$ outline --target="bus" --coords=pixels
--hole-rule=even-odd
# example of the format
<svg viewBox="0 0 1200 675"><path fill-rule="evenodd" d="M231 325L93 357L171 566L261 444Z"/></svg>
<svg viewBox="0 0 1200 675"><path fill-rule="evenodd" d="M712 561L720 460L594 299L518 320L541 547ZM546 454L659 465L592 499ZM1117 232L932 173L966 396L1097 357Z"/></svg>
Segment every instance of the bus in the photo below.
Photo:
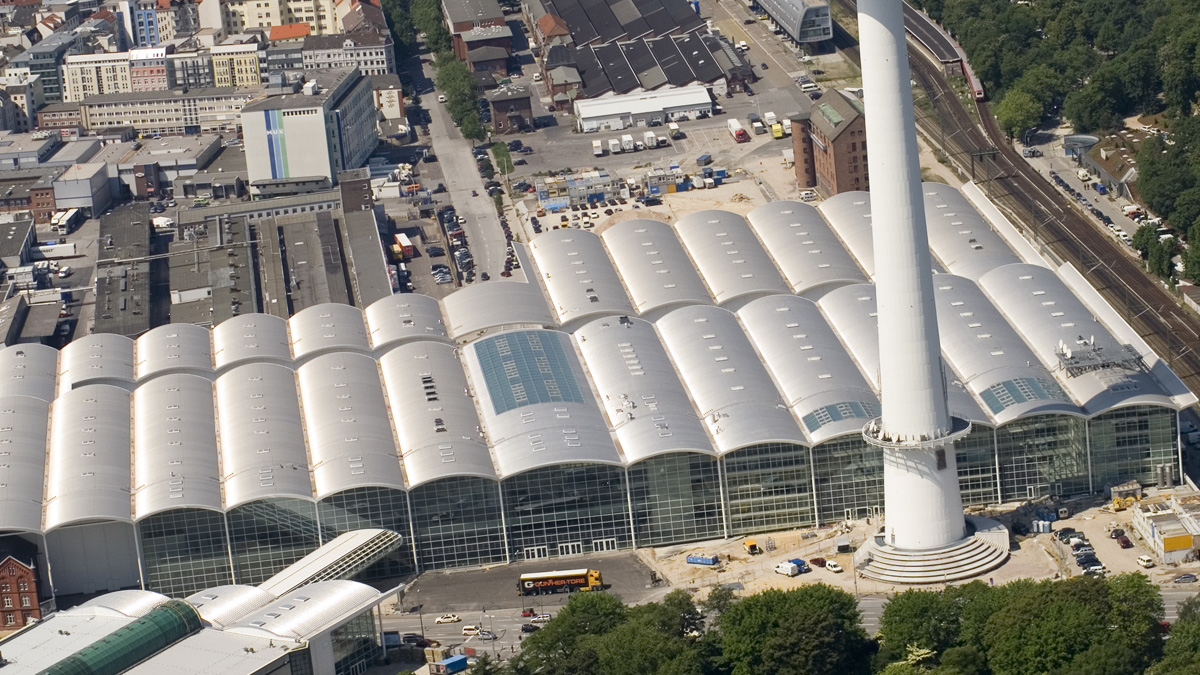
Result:
<svg viewBox="0 0 1200 675"><path fill-rule="evenodd" d="M55 233L69 234L76 228L81 220L81 213L79 208L74 208L63 211L56 212L52 217L51 222L51 231Z"/></svg>
<svg viewBox="0 0 1200 675"><path fill-rule="evenodd" d="M604 588L602 577L598 570L588 569L570 570L526 574L520 575L518 590L518 596L539 595L566 592L600 590Z"/></svg>

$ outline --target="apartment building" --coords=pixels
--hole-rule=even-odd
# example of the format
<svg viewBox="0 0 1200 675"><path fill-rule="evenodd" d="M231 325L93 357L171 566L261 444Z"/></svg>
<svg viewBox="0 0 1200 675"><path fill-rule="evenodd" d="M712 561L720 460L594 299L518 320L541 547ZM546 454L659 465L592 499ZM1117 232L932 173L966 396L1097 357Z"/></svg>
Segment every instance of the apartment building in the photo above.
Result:
<svg viewBox="0 0 1200 675"><path fill-rule="evenodd" d="M132 91L130 67L130 54L126 52L77 55L67 56L63 68L64 91L63 100L67 102L80 101L89 96Z"/></svg>
<svg viewBox="0 0 1200 675"><path fill-rule="evenodd" d="M302 50L303 68L307 70L335 68L357 68L365 76L396 73L395 53L391 33L365 32L353 34L310 35L304 38Z"/></svg>
<svg viewBox="0 0 1200 675"><path fill-rule="evenodd" d="M797 182L802 187L815 188L827 197L849 191L869 190L865 125L865 112L862 102L836 90L830 90L821 100L812 103L809 109L792 116L793 144Z"/></svg>
<svg viewBox="0 0 1200 675"><path fill-rule="evenodd" d="M157 91L173 88L175 84L172 70L169 66L168 54L174 50L172 46L134 49L129 52L131 91Z"/></svg>
<svg viewBox="0 0 1200 675"><path fill-rule="evenodd" d="M262 74L266 57L265 45L255 41L238 44L224 44L213 47L210 51L215 86L220 87L251 87L261 85L263 81Z"/></svg>
<svg viewBox="0 0 1200 675"><path fill-rule="evenodd" d="M71 31L61 33L55 33L35 44L11 60L5 71L6 75L24 74L31 76L38 76L42 84L44 97L47 103L59 102L63 100L62 66L69 54L83 51L85 42L83 36Z"/></svg>
<svg viewBox="0 0 1200 675"><path fill-rule="evenodd" d="M200 28L224 35L236 34L251 30L259 30L269 34L273 27L289 24L308 23L311 34L317 35L340 32L341 26L336 9L336 0L201 0L198 13Z"/></svg>
<svg viewBox="0 0 1200 675"><path fill-rule="evenodd" d="M21 73L0 77L0 83L14 107L14 123L13 130L19 132L25 132L37 126L37 111L45 105L45 101L40 76Z"/></svg>

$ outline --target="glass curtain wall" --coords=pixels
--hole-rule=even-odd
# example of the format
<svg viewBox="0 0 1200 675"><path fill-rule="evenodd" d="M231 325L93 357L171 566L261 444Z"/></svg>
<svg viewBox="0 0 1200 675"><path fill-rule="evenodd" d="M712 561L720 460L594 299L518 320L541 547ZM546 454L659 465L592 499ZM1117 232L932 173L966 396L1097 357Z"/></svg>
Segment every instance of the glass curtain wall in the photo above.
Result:
<svg viewBox="0 0 1200 675"><path fill-rule="evenodd" d="M1018 419L1001 426L996 430L996 441L1000 467L1001 497L1003 502L1032 499L1052 495L1074 495L1087 493L1089 489L1085 421L1082 417L1060 414L1047 414Z"/></svg>
<svg viewBox="0 0 1200 675"><path fill-rule="evenodd" d="M235 584L259 584L314 550L320 545L315 503L293 498L268 498L247 503L229 510L227 517L234 566Z"/></svg>
<svg viewBox="0 0 1200 675"><path fill-rule="evenodd" d="M812 450L813 464L818 501L818 517L820 523L836 523L848 518L855 519L868 517L882 510L884 497L883 488L883 455L881 449L868 445L858 433L842 437L816 445Z"/></svg>
<svg viewBox="0 0 1200 675"><path fill-rule="evenodd" d="M348 490L328 496L317 504L323 540L327 542L342 534L360 529L386 529L404 536L404 545L360 574L355 578L360 580L390 578L412 573L415 568L412 551L412 539L409 527L407 496L403 491L381 487L365 487Z"/></svg>
<svg viewBox="0 0 1200 675"><path fill-rule="evenodd" d="M366 672L380 657L382 652L372 610L368 610L352 619L347 623L331 632L331 637L335 670L335 675L359 675Z"/></svg>
<svg viewBox="0 0 1200 675"><path fill-rule="evenodd" d="M636 543L640 547L677 543L724 536L718 465L716 458L704 454L680 452L656 456L637 463L627 469L631 496Z"/></svg>
<svg viewBox="0 0 1200 675"><path fill-rule="evenodd" d="M176 509L153 515L140 521L137 526L141 544L146 589L172 597L183 597L208 588L232 583L225 519L222 513L201 509Z"/></svg>
<svg viewBox="0 0 1200 675"><path fill-rule="evenodd" d="M562 464L534 470L510 477L502 481L503 502L511 555L516 560L575 555L607 550L626 549L632 547L623 467L593 464Z"/></svg>
<svg viewBox="0 0 1200 675"><path fill-rule="evenodd" d="M964 505L995 504L998 498L997 488L995 433L994 428L976 423L968 435L955 443L955 453L961 496Z"/></svg>
<svg viewBox="0 0 1200 675"><path fill-rule="evenodd" d="M808 447L789 443L766 443L733 451L722 458L729 523L731 536L773 530L813 526L816 521L812 491L812 470Z"/></svg>
<svg viewBox="0 0 1200 675"><path fill-rule="evenodd" d="M498 486L496 481L473 477L452 477L431 482L412 489L409 494L413 527L420 570L479 565L505 561L504 540Z"/></svg>
<svg viewBox="0 0 1200 675"><path fill-rule="evenodd" d="M1157 466L1166 464L1172 467L1174 480L1178 483L1179 475L1177 445L1178 435L1176 410L1159 406L1133 406L1118 409L1099 415L1088 422L1094 489L1099 492L1108 486L1136 479L1143 485L1158 485Z"/></svg>

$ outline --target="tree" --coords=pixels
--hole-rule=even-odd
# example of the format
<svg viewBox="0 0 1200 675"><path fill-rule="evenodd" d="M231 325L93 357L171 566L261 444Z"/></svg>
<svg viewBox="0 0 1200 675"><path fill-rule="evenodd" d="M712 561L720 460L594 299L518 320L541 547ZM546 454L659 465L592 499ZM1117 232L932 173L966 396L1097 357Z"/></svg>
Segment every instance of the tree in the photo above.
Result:
<svg viewBox="0 0 1200 675"><path fill-rule="evenodd" d="M1148 260L1152 248L1157 241L1158 237L1155 227L1147 224L1140 225L1132 238L1132 247L1139 252L1143 260Z"/></svg>
<svg viewBox="0 0 1200 675"><path fill-rule="evenodd" d="M1155 233L1156 240L1151 245L1148 257L1148 266L1151 273L1165 280L1174 281L1176 277L1173 259L1180 252L1178 241L1173 235L1163 239L1157 239L1158 235Z"/></svg>
<svg viewBox="0 0 1200 675"><path fill-rule="evenodd" d="M1018 89L1008 92L1000 102L994 108L995 115L1000 126L1006 133L1011 141L1014 137L1037 125L1041 119L1042 109L1042 104L1037 101L1026 91Z"/></svg>
<svg viewBox="0 0 1200 675"><path fill-rule="evenodd" d="M1193 595L1178 603L1177 606L1177 623L1184 623L1192 621L1200 621L1200 595Z"/></svg>
<svg viewBox="0 0 1200 675"><path fill-rule="evenodd" d="M525 640L521 651L509 665L514 675L528 675L535 672L544 675L584 675L597 672L598 657L592 645L585 641L586 637L603 635L624 623L630 610L615 596L601 592L573 594L555 619Z"/></svg>
<svg viewBox="0 0 1200 675"><path fill-rule="evenodd" d="M503 675L504 671L503 665L493 660L486 653L479 657L475 664L467 671L467 675Z"/></svg>
<svg viewBox="0 0 1200 675"><path fill-rule="evenodd" d="M733 590L726 586L719 585L712 588L702 604L704 611L709 614L721 614L728 610L737 600Z"/></svg>
<svg viewBox="0 0 1200 675"><path fill-rule="evenodd" d="M890 599L885 606L880 622L879 640L890 647L900 651L913 647L928 649L938 654L955 644L958 636L959 621L958 608L951 597L940 591L908 590Z"/></svg>
<svg viewBox="0 0 1200 675"><path fill-rule="evenodd" d="M942 655L939 667L935 671L935 675L985 675L989 673L986 656L972 645L948 648Z"/></svg>

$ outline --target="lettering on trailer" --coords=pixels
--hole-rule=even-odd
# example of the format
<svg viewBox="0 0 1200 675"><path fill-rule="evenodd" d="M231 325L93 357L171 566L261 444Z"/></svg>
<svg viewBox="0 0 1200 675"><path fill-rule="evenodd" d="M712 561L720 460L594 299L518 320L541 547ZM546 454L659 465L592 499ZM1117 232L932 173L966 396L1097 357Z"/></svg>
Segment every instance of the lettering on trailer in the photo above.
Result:
<svg viewBox="0 0 1200 675"><path fill-rule="evenodd" d="M543 579L525 580L524 587L530 589L557 586L563 586L571 584L587 584L587 577L571 577L569 578L559 578Z"/></svg>

